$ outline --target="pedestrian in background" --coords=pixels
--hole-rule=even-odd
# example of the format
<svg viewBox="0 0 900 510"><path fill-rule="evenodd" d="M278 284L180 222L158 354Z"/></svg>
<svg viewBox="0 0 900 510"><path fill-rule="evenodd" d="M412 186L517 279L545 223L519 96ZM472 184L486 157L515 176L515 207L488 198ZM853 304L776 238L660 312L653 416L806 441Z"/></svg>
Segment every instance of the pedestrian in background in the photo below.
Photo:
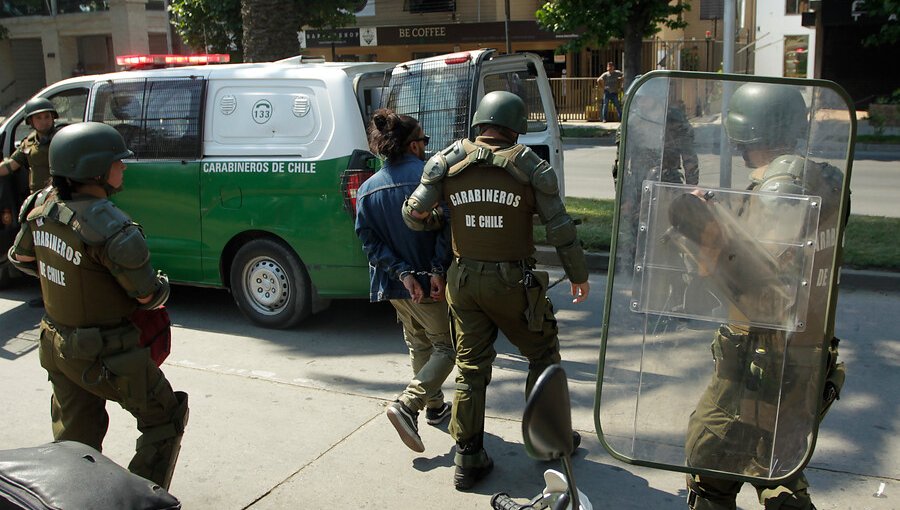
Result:
<svg viewBox="0 0 900 510"><path fill-rule="evenodd" d="M429 139L416 119L381 108L374 113L368 128L370 150L384 159L382 168L359 188L357 196L356 232L361 240L369 262L371 302L389 301L396 311L409 352L414 376L395 403L389 404L386 414L405 444L415 452L424 452L424 445L418 431L418 415L424 408L428 425L438 425L450 415L451 405L445 402L441 387L455 365L447 305L445 298L445 273L450 261L449 235L446 228L427 232L415 232L405 227L400 211L403 203L416 187L421 179L426 149Z"/></svg>
<svg viewBox="0 0 900 510"><path fill-rule="evenodd" d="M481 130L474 142L463 138L429 159L419 185L402 209L408 226L415 229L441 228L442 214L434 208L441 202L449 208L454 257L448 272L447 296L455 337L458 375L450 431L456 442L454 484L457 490L468 490L491 471L494 463L483 448L486 394L496 353L494 345L499 329L528 360L526 398L545 367L560 362L558 330L552 304L546 295L550 279L548 273L534 270L533 216L538 214L546 229L548 243L555 246L570 284L575 303L584 301L590 292L584 255L572 218L568 215L560 197L556 173L550 165L526 146L517 143L518 136L527 132L526 106L520 97L507 91L486 93L475 113L472 126Z"/></svg>
<svg viewBox="0 0 900 510"><path fill-rule="evenodd" d="M108 199L122 188L126 165L120 160L133 156L118 131L105 124L88 122L72 125L58 131L49 155L53 186L29 196L20 212L21 229L8 255L14 266L39 279L47 310L40 324L40 361L52 382L51 415L54 439L78 441L100 451L110 422L105 407L107 400L117 402L136 418L140 436L128 470L169 489L188 416L187 393L174 391L151 354L151 348L141 343L142 330L131 320L138 309L153 310L160 308L170 295L167 277L154 271L142 229Z"/></svg>
<svg viewBox="0 0 900 510"><path fill-rule="evenodd" d="M597 80L598 88L602 90L603 96L601 110L601 122L607 122L608 105L611 100L616 110L618 118L621 120L622 111L619 99L619 94L623 88L623 73L615 69L615 64L612 62L607 62L607 71L602 74Z"/></svg>

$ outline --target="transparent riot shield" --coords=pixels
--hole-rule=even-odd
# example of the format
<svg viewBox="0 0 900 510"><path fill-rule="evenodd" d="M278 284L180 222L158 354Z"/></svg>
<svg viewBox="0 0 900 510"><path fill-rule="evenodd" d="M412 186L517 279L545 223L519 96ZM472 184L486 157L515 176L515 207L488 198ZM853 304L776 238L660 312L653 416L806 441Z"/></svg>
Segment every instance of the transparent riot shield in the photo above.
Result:
<svg viewBox="0 0 900 510"><path fill-rule="evenodd" d="M834 323L841 239L849 210L848 192L856 116L846 93L832 82L684 72L651 72L639 79L626 97L619 157L616 219L604 315L595 416L600 441L616 457L627 462L678 471L749 481L769 481L787 478L802 468L811 456L819 421Z"/></svg>

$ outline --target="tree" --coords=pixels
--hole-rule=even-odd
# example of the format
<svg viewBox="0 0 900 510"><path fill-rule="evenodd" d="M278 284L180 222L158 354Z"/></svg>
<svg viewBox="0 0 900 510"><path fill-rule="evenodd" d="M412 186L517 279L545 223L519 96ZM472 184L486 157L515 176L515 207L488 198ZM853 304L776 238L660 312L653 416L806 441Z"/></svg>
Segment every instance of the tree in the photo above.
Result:
<svg viewBox="0 0 900 510"><path fill-rule="evenodd" d="M359 0L169 0L173 26L188 46L214 52L243 53L243 61L266 61L294 56L300 51L296 33L303 26L318 28L331 28L356 24L353 13L359 6Z"/></svg>
<svg viewBox="0 0 900 510"><path fill-rule="evenodd" d="M612 38L621 38L624 43L624 56L623 69L626 79L626 87L640 71L642 44L643 39L657 33L662 25L673 29L684 28L687 24L680 15L691 8L687 0L554 0L546 2L535 14L540 25L554 32L569 32L582 30L580 35L562 47L560 51L576 51L588 44L603 46Z"/></svg>
<svg viewBox="0 0 900 510"><path fill-rule="evenodd" d="M862 8L870 18L883 21L883 23L878 31L866 37L862 43L866 46L892 45L900 42L900 1L896 0L865 0Z"/></svg>
<svg viewBox="0 0 900 510"><path fill-rule="evenodd" d="M242 23L240 10L241 6L240 0L170 0L169 5L171 16L171 22L179 36L189 47L215 53L230 53L242 51Z"/></svg>

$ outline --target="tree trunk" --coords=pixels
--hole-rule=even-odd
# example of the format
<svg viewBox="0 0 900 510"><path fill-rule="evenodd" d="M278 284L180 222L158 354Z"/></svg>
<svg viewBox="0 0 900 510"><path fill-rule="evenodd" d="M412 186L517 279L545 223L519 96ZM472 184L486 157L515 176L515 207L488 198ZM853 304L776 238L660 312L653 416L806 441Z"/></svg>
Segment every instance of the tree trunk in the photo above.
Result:
<svg viewBox="0 0 900 510"><path fill-rule="evenodd" d="M638 26L637 22L629 20L624 29L624 60L623 64L624 84L626 91L637 76L642 73L641 65L642 57L642 36L643 26Z"/></svg>
<svg viewBox="0 0 900 510"><path fill-rule="evenodd" d="M243 39L244 61L249 62L264 62L277 60L297 55L300 50L297 34L300 25L298 8L295 0L241 0L241 13L243 21Z"/></svg>

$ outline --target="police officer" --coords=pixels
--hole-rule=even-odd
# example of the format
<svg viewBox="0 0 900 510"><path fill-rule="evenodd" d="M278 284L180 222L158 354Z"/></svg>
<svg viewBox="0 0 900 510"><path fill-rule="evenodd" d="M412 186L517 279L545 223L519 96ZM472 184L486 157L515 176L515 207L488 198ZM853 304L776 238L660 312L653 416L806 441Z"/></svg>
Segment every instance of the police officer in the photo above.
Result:
<svg viewBox="0 0 900 510"><path fill-rule="evenodd" d="M170 484L188 415L187 393L173 391L167 379L150 357L150 349L139 345L140 331L130 319L136 309L152 310L163 305L169 296L168 279L153 270L141 228L107 198L122 188L125 165L121 160L133 156L116 129L102 123L86 122L62 128L56 137L49 156L53 186L29 196L20 212L21 229L8 255L16 267L39 278L47 310L41 322L40 359L52 385L51 410L52 427L55 440L75 440L100 450L108 427L106 400L114 401L135 416L140 434L129 470L168 489Z"/></svg>
<svg viewBox="0 0 900 510"><path fill-rule="evenodd" d="M844 379L843 363L837 363L837 339L833 338L833 315L830 324L825 323L829 297L827 282L818 282L810 294L805 332L789 332L733 323L719 326L711 347L716 367L708 386L690 418L686 443L687 465L766 478L772 451L776 462L796 467L809 446L806 439L811 428L837 398ZM847 215L838 218L842 185L842 172L829 164L813 162L795 154L797 142L804 137L809 121L804 99L794 86L752 83L739 87L731 97L725 121L726 133L750 169L751 190L821 196L818 243L813 261L813 274L829 270L833 262L840 263L840 242L827 232L839 232L838 222L846 222ZM732 510L743 482L706 475L688 475L689 507L695 510ZM754 483L760 502L767 509L815 509L809 495L807 478L800 472L779 483ZM763 198L749 199L738 215L745 225L756 225L761 232L773 228L770 212L775 201ZM748 274L730 279L747 296L763 296L770 279L747 268L734 268ZM810 383L825 374L825 395L809 394ZM729 278L727 269L712 261L707 271L719 278ZM751 298L749 306L766 306L770 300ZM777 444L772 424L779 423ZM739 310L733 310L732 317L737 318ZM782 369L781 359L788 360Z"/></svg>
<svg viewBox="0 0 900 510"><path fill-rule="evenodd" d="M0 162L0 176L4 176L23 168L29 169L29 188L31 193L38 191L47 185L50 177L49 164L49 147L51 140L60 128L54 124L59 115L51 102L45 98L35 98L28 101L25 106L25 123L34 130L22 140L18 148L12 153L10 157Z"/></svg>
<svg viewBox="0 0 900 510"><path fill-rule="evenodd" d="M515 94L498 90L485 95L477 109L472 125L481 129L476 141L460 140L432 157L426 164L421 183L404 205L404 218L413 229L438 229L444 215L434 208L439 201L448 206L454 257L447 274L447 296L455 339L458 374L450 430L456 442L454 485L459 490L467 490L492 470L493 462L483 448L486 388L491 380L491 365L496 356L493 344L500 329L529 361L526 396L545 367L560 362L558 331L552 305L546 296L548 273L534 271L533 215L537 212L546 229L548 242L555 247L571 284L573 302L584 302L590 290L583 251L576 234L575 226L560 198L557 177L552 167L527 147L516 143L519 135L527 132L526 104Z"/></svg>
<svg viewBox="0 0 900 510"><path fill-rule="evenodd" d="M639 116L641 121L657 123L661 117L664 123L664 142L661 159L655 152L650 154L638 154L626 168L626 172L640 172L639 180L648 179L655 179L665 182L676 183L699 184L699 161L694 145L694 132L685 112L683 104L670 104L668 100L667 80L662 78L654 78L641 87L641 95L632 100L636 103L632 106L633 115ZM621 126L615 132L616 153L612 169L613 180L617 182L619 167L619 147L621 140ZM635 87L631 86L627 94L631 94ZM638 82L640 75L635 78L634 83Z"/></svg>

